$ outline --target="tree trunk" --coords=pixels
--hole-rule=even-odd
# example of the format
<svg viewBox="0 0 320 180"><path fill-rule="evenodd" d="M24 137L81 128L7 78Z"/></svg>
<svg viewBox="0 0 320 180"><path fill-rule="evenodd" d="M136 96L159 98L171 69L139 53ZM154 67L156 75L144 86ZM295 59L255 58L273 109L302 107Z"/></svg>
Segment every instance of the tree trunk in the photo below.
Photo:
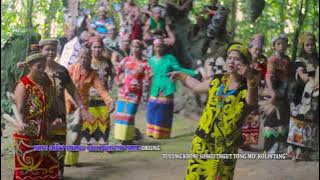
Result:
<svg viewBox="0 0 320 180"><path fill-rule="evenodd" d="M79 0L63 0L67 2L64 3L64 5L67 5L67 9L68 10L64 11L64 31L66 32L69 28L73 28L76 27L77 19L77 18L79 14Z"/></svg>
<svg viewBox="0 0 320 180"><path fill-rule="evenodd" d="M79 0L68 0L68 9L71 14L72 18L72 22L75 23L76 23L76 18L78 17L79 13Z"/></svg>
<svg viewBox="0 0 320 180"><path fill-rule="evenodd" d="M237 0L231 0L227 1L229 2L228 4L232 5L230 6L229 7L231 11L231 16L229 20L230 20L229 23L230 21L229 26L229 30L231 35L230 37L230 41L232 41L234 39L235 35L236 26L237 26L236 20L237 4Z"/></svg>
<svg viewBox="0 0 320 180"><path fill-rule="evenodd" d="M312 28L312 33L315 33L316 30L319 25L319 21L318 17L319 15L317 11L318 7L318 2L320 1L316 0L313 0L313 13Z"/></svg>
<svg viewBox="0 0 320 180"><path fill-rule="evenodd" d="M292 56L292 57L293 62L296 58L298 46L298 41L300 33L304 20L306 16L306 14L308 11L308 2L307 4L305 0L302 0L300 6L299 11L299 15L297 25L298 25L295 32L294 37L293 43ZM305 9L304 13L302 12L303 6Z"/></svg>
<svg viewBox="0 0 320 180"><path fill-rule="evenodd" d="M314 0L314 12L313 17L314 15L313 22L313 32L315 35L319 46L320 43L319 42L319 18L318 19L319 15L319 2L318 0Z"/></svg>
<svg viewBox="0 0 320 180"><path fill-rule="evenodd" d="M27 34L27 38L25 46L26 48L26 55L25 53L26 57L28 52L31 36L31 32L33 27L32 19L34 18L32 18L33 10L33 0L27 0L26 15L26 22Z"/></svg>
<svg viewBox="0 0 320 180"><path fill-rule="evenodd" d="M26 21L26 26L28 30L31 30L33 26L32 21L33 5L33 0L27 0L27 6L26 10L27 8Z"/></svg>
<svg viewBox="0 0 320 180"><path fill-rule="evenodd" d="M280 3L281 3L280 10L280 23L281 21L280 25L281 27L280 26L281 32L282 33L284 33L285 15L284 13L286 5L286 0L281 0Z"/></svg>
<svg viewBox="0 0 320 180"><path fill-rule="evenodd" d="M45 26L44 37L50 37L51 28L52 20L54 19L57 12L57 6L59 2L55 0L51 0L49 8L49 11L45 20Z"/></svg>
<svg viewBox="0 0 320 180"><path fill-rule="evenodd" d="M62 0L63 7L68 8L68 0Z"/></svg>

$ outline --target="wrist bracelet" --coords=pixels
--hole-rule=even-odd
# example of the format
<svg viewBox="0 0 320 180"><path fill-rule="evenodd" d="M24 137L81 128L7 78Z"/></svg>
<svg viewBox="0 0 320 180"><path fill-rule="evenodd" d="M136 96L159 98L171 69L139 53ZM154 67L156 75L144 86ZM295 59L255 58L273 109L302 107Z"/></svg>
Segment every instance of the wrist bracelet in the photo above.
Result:
<svg viewBox="0 0 320 180"><path fill-rule="evenodd" d="M251 81L253 82L247 82L247 86L250 87L254 86L258 86L259 82L255 81Z"/></svg>

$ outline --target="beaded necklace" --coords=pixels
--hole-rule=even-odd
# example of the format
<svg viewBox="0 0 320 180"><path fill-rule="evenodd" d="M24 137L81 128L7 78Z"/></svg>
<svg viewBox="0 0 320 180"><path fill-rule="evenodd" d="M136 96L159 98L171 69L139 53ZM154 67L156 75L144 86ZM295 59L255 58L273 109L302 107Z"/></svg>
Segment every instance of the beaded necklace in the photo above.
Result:
<svg viewBox="0 0 320 180"><path fill-rule="evenodd" d="M217 94L218 99L217 103L217 107L221 110L223 108L224 104L224 99L230 95L234 94L237 90L241 84L240 82L235 89L229 90L228 89L228 88L230 84L230 77L228 74L227 76L223 81L222 79L222 83L219 87L216 96Z"/></svg>

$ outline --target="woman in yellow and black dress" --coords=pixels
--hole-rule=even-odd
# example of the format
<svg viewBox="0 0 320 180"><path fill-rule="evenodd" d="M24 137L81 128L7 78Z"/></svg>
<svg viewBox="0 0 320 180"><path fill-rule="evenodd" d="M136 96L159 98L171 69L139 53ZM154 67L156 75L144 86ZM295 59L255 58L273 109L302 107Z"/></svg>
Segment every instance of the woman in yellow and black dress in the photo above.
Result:
<svg viewBox="0 0 320 180"><path fill-rule="evenodd" d="M234 44L228 49L226 62L227 68L227 74L217 75L211 80L200 82L193 78L182 73L176 72L170 73L172 79L179 79L188 87L194 91L200 93L209 93L208 101L192 142L192 148L191 152L194 154L233 154L237 153L238 148L241 143L241 126L244 118L250 111L252 106L257 103L258 87L259 77L258 73L254 73L254 70L249 67L251 60L251 56L247 49L242 44ZM200 179L233 179L233 175L236 161L235 159L190 159L188 163L188 168L186 178L187 180Z"/></svg>

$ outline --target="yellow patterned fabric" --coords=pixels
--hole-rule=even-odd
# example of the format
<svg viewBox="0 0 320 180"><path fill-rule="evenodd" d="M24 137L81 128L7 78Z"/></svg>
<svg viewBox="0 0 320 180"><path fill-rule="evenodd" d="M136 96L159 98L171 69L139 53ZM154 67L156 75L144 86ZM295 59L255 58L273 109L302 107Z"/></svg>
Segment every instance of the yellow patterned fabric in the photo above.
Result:
<svg viewBox="0 0 320 180"><path fill-rule="evenodd" d="M188 163L188 172L185 178L187 180L216 180L220 178L222 180L229 180L233 179L233 175L236 161L235 159L224 160L218 159L190 159ZM192 142L193 145L191 153L196 154L215 154L214 150L215 150L213 145L209 143L197 136L195 136ZM237 147L232 148L233 153L237 153Z"/></svg>
<svg viewBox="0 0 320 180"><path fill-rule="evenodd" d="M89 106L88 110L94 117L93 121L83 120L83 121L81 133L82 136L81 143L86 144L96 144L103 145L108 144L108 140L110 129L110 119L109 108L102 103L105 103L101 100L99 101L95 101L100 103L102 105Z"/></svg>
<svg viewBox="0 0 320 180"><path fill-rule="evenodd" d="M243 81L236 91L226 89L225 87L222 94L226 97L220 96L218 92L223 84L227 88L228 84L228 76L224 75L220 75L213 78L210 85L208 101L202 116L199 122L199 125L192 143L192 147L191 154L235 154L241 142L241 131L242 121L249 111L248 107L245 100L247 93L246 81ZM190 159L188 163L188 168L186 178L186 180L191 180L208 179L212 180L219 179L233 179L233 174L236 161L235 159Z"/></svg>
<svg viewBox="0 0 320 180"><path fill-rule="evenodd" d="M91 134L92 134L98 129L104 132L106 131L109 125L108 126L109 116L108 107L106 106L102 106L98 107L89 107L88 111L96 118L92 121L93 122L84 120L82 127L82 130L84 130L88 129L90 133Z"/></svg>

